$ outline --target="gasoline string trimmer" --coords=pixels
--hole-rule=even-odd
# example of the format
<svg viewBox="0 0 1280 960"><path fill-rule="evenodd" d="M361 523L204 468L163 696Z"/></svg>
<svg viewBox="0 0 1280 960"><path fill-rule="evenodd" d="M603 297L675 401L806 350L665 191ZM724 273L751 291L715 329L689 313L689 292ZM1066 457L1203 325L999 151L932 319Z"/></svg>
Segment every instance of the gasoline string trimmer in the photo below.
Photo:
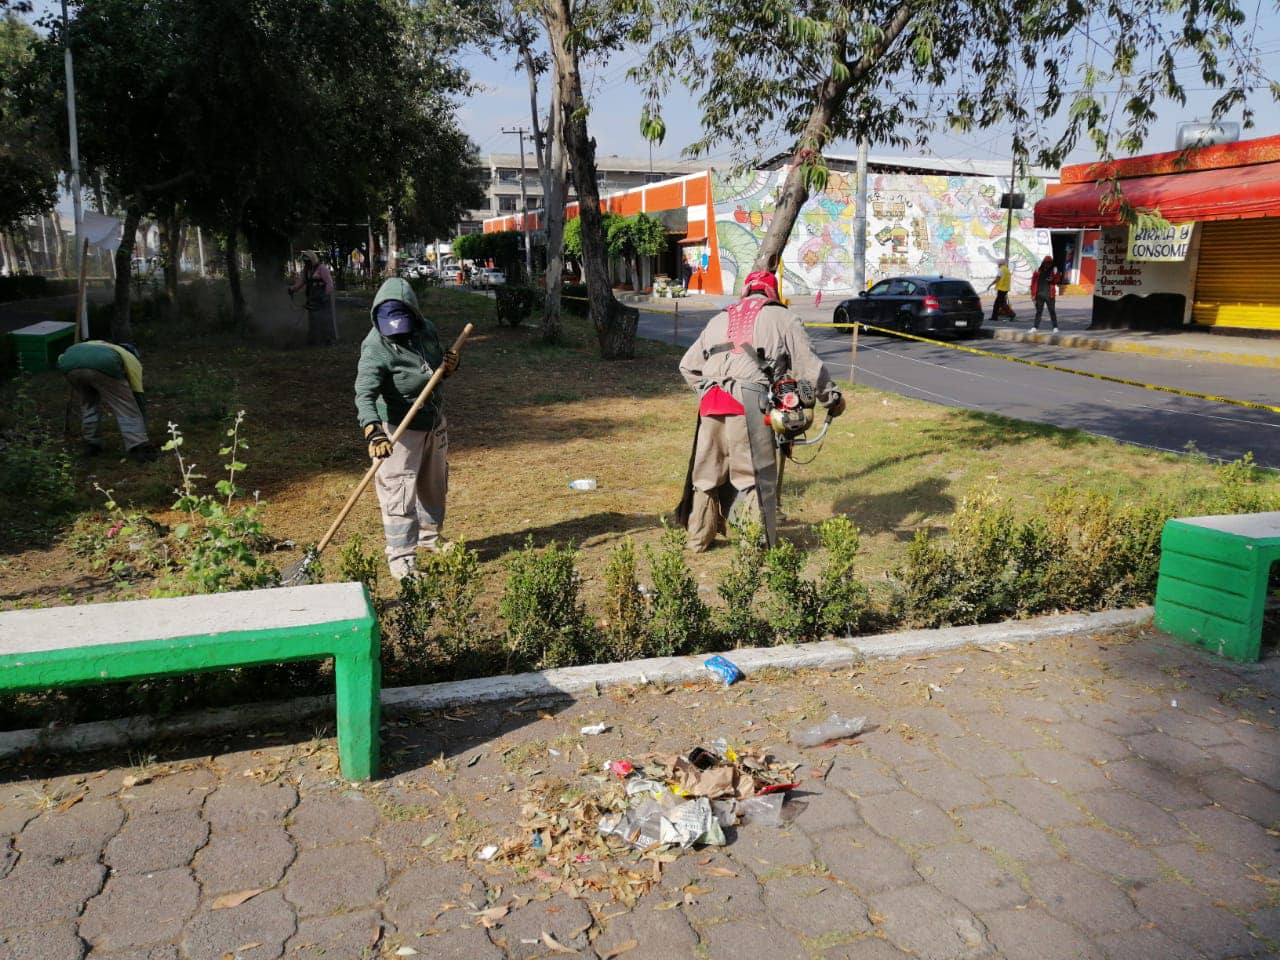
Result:
<svg viewBox="0 0 1280 960"><path fill-rule="evenodd" d="M315 547L308 550L302 559L292 564L281 573L279 586L303 585L309 582L311 570L350 512L360 495L372 480L384 461L380 459L375 459L347 500L327 531ZM390 438L393 446L443 378L445 370L441 367L436 370ZM450 349L455 353L460 353L474 326L468 322Z"/></svg>

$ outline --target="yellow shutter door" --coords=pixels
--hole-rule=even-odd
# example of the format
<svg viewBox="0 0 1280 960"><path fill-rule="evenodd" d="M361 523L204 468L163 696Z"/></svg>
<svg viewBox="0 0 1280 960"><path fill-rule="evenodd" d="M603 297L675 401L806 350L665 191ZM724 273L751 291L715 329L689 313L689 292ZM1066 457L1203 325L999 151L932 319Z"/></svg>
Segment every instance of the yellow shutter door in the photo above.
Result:
<svg viewBox="0 0 1280 960"><path fill-rule="evenodd" d="M1280 218L1204 222L1200 224L1201 236L1192 317L1194 323L1210 326L1280 331Z"/></svg>

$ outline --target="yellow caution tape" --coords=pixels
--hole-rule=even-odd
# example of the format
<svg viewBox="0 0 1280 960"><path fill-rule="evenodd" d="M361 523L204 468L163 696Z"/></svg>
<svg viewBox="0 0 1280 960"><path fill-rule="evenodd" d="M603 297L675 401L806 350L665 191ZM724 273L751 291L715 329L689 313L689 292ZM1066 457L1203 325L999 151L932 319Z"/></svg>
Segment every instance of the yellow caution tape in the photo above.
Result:
<svg viewBox="0 0 1280 960"><path fill-rule="evenodd" d="M904 332L875 326L860 322L841 323L805 322L805 327L846 328L860 327L864 330L874 331L938 346L942 346L980 356L1024 364L1030 366L1159 392L1275 413L1280 413L1280 406L1273 406L1257 402L1217 396L1168 386L1151 384L1129 379L1088 371L1069 368L1021 357L984 350L955 343L932 339Z"/></svg>

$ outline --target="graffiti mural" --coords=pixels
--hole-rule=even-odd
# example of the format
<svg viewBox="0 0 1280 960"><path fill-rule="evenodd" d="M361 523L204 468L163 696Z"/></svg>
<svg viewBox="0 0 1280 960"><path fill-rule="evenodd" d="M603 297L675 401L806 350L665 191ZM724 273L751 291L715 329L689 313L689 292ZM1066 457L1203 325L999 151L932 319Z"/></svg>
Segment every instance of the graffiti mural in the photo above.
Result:
<svg viewBox="0 0 1280 960"><path fill-rule="evenodd" d="M997 262L1004 256L1006 211L996 206L1009 181L995 177L895 174L871 174L868 184L866 279L869 283L886 276L915 273L942 274L970 279L980 291L995 275ZM847 295L853 293L853 236L856 175L832 171L825 192L811 196L802 209L783 256L783 291L790 295L817 293ZM753 260L772 218L784 171L756 171L735 177L713 173L713 200L724 290L734 291ZM1009 250L1015 290L1026 290L1035 265L1051 251L1048 232L1034 230L1031 207L1044 195L1045 184L1019 181L1018 189L1027 195L1027 209L1015 211Z"/></svg>

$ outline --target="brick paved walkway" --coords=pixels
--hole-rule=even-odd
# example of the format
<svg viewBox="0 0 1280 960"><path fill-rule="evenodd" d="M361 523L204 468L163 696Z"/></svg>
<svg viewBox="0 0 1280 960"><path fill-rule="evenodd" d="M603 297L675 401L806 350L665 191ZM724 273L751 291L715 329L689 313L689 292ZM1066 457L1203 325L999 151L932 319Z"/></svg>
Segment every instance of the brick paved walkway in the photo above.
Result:
<svg viewBox="0 0 1280 960"><path fill-rule="evenodd" d="M21 767L0 773L0 958L342 958L412 956L474 960L576 955L588 958L1028 958L1152 958L1275 956L1280 948L1280 664L1231 668L1147 633L989 649L875 664L852 672L760 675L727 690L706 684L629 689L560 705L509 704L394 720L384 730L389 779L355 789L335 779L332 742L279 730L142 757L69 758L58 771ZM718 737L804 762L790 822L779 828L747 824L729 832L728 847L688 851L666 865L597 853L586 862L477 859L485 844L522 840L521 804L529 787L556 777L567 785L550 792L571 800L608 758L680 752ZM787 744L786 731L832 712L868 715L879 727L856 744L800 750ZM582 737L579 728L600 719L613 725L603 736Z"/></svg>

